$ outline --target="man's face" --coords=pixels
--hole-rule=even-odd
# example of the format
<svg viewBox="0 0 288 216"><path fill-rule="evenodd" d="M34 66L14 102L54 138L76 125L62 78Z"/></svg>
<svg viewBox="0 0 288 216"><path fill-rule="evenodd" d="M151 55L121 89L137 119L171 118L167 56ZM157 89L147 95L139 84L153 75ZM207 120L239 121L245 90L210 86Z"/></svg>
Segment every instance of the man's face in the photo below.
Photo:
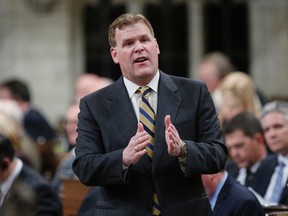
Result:
<svg viewBox="0 0 288 216"><path fill-rule="evenodd" d="M155 75L157 71L158 67L158 55L160 52L157 41L152 35L147 26L142 22L138 22L138 23L128 26L122 29L116 29L115 36L116 43L116 47L111 47L110 52L114 62L120 65L122 75L131 81L139 85L144 85L148 84Z"/></svg>
<svg viewBox="0 0 288 216"><path fill-rule="evenodd" d="M283 113L274 111L276 112L272 112L268 113L263 117L261 122L263 127L266 140L267 144L272 151L276 153L279 153L287 157L288 153L288 121Z"/></svg>
<svg viewBox="0 0 288 216"><path fill-rule="evenodd" d="M14 99L11 92L8 88L5 87L1 87L0 90L0 99Z"/></svg>
<svg viewBox="0 0 288 216"><path fill-rule="evenodd" d="M252 138L247 136L240 130L237 130L233 132L225 135L225 143L229 150L232 160L235 161L239 168L248 168L254 165L257 161L261 159L262 156L259 154L259 150L258 147L260 144L258 143L259 139L257 139L257 135L261 135L260 134L254 135L256 136Z"/></svg>
<svg viewBox="0 0 288 216"><path fill-rule="evenodd" d="M215 66L213 63L209 62L204 62L199 66L198 73L200 80L201 80L206 83L208 89L210 93L213 93L218 86L220 80L217 75Z"/></svg>

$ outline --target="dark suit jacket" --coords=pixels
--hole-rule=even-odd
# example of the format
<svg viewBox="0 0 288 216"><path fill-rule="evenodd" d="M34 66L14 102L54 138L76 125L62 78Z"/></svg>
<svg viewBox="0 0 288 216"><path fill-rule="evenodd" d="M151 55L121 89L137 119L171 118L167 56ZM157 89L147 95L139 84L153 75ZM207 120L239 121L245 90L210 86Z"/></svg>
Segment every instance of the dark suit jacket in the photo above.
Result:
<svg viewBox="0 0 288 216"><path fill-rule="evenodd" d="M158 89L158 104L156 116L156 127L154 153L152 165L146 154L137 163L129 167L125 176L122 166L122 152L136 132L137 128L137 118L123 81L122 77L115 83L85 97L81 100L78 127L78 136L76 148L76 159L73 164L74 172L85 185L98 186L98 196L95 202L95 215L104 215L151 216L153 187L156 191L160 202L162 216L189 215L198 215L205 216L211 214L209 203L201 179L201 173L214 173L220 171L224 166L227 156L227 150L223 143L223 139L219 128L219 124L212 100L205 85L200 82L184 78L169 76L161 72ZM168 155L165 139L165 129L164 118L167 114L171 115L171 120L178 130L180 136L188 145L187 167L185 173L182 172L177 157L172 157Z"/></svg>
<svg viewBox="0 0 288 216"><path fill-rule="evenodd" d="M250 191L244 186L239 183L232 177L229 175L221 190L218 196L215 206L213 210L213 215L216 216L264 216L265 214L264 209L258 201L254 194Z"/></svg>
<svg viewBox="0 0 288 216"><path fill-rule="evenodd" d="M60 200L57 194L53 190L47 181L34 170L24 165L19 175L15 180L8 192L1 207L0 212L0 216L10 215L11 211L18 211L18 215L40 216L62 216L62 205ZM11 215L17 215L16 213Z"/></svg>
<svg viewBox="0 0 288 216"><path fill-rule="evenodd" d="M275 167L277 166L278 160L277 155L275 154L269 154L261 163L256 173L254 173L252 182L250 187L263 197L264 197L265 194L270 182L270 180L274 172ZM239 168L235 162L231 161L230 161L226 163L226 168L225 168L232 177L237 178L237 177L239 173Z"/></svg>

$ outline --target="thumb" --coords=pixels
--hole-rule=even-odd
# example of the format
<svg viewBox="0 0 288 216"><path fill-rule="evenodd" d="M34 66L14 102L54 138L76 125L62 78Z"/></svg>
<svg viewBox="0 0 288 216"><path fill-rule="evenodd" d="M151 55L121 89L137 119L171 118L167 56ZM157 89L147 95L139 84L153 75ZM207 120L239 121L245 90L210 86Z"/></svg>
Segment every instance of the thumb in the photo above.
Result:
<svg viewBox="0 0 288 216"><path fill-rule="evenodd" d="M165 124L166 128L169 127L170 123L171 125L170 115L166 115L165 118L164 122L165 120Z"/></svg>
<svg viewBox="0 0 288 216"><path fill-rule="evenodd" d="M139 122L138 125L137 132L141 132L145 130L144 129L143 124Z"/></svg>

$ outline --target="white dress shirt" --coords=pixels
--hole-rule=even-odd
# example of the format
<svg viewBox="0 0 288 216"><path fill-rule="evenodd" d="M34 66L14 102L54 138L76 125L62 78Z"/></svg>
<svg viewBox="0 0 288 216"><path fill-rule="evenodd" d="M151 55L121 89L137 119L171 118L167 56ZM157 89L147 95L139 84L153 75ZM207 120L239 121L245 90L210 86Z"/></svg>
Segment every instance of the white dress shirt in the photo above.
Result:
<svg viewBox="0 0 288 216"><path fill-rule="evenodd" d="M0 202L0 206L2 205L3 201L9 190L14 181L17 177L21 171L23 166L23 162L20 159L16 158L14 159L16 163L15 169L12 172L4 182L4 183L0 185L0 187L2 195Z"/></svg>
<svg viewBox="0 0 288 216"><path fill-rule="evenodd" d="M130 98L133 105L134 110L138 120L139 122L139 107L141 99L141 94L136 93L140 86L132 82L126 78L124 76L124 83L129 95L129 99ZM146 86L149 86L153 91L152 90L149 94L149 103L152 107L156 115L157 108L158 96L157 97L159 79L160 75L159 71L158 70L156 74L154 77Z"/></svg>
<svg viewBox="0 0 288 216"><path fill-rule="evenodd" d="M270 200L270 198L272 195L274 187L279 170L279 165L277 165L272 176L268 187L266 191L266 193L264 197L265 200ZM288 178L288 158L284 157L281 155L278 156L278 161L280 161L284 163L285 165L283 172L282 186L282 188L284 188Z"/></svg>
<svg viewBox="0 0 288 216"><path fill-rule="evenodd" d="M239 171L239 173L236 179L237 179L237 180L240 184L245 185L247 173L247 168L241 168ZM253 174L255 174L259 168L263 160L262 159L258 161L254 164L254 165L250 167L250 172Z"/></svg>

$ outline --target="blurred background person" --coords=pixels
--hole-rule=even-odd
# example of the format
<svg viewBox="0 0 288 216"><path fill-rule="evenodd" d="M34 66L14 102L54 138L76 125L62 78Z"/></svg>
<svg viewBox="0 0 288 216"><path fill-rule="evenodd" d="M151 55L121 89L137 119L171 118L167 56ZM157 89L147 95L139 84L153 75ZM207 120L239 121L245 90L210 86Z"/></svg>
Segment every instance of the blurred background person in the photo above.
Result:
<svg viewBox="0 0 288 216"><path fill-rule="evenodd" d="M27 166L15 155L15 151L13 146L10 140L6 137L0 134L0 189L1 193L0 206L0 215L10 215L10 211L19 210L19 207L25 207L19 215L23 214L25 210L30 211L30 215L37 216L49 215L58 216L62 216L62 205L58 195L54 192L52 188L46 180L35 170ZM28 190L29 194L24 195L24 199L19 193L23 195L25 191L20 189Z"/></svg>
<svg viewBox="0 0 288 216"><path fill-rule="evenodd" d="M62 142L65 142L67 147L64 153L60 159L60 163L58 167L55 175L51 183L54 189L59 192L62 186L62 179L67 178L78 179L74 173L72 168L72 164L75 158L75 154L74 150L75 150L76 141L78 134L76 130L78 121L78 113L80 112L79 105L79 101L82 97L107 86L111 84L113 81L107 78L101 77L95 74L91 74L85 73L87 74L81 74L77 79L75 83L75 99L73 103L69 107L66 114L64 124L64 139L62 139Z"/></svg>
<svg viewBox="0 0 288 216"><path fill-rule="evenodd" d="M6 81L5 81L0 84L0 99L11 99L17 102L23 113L23 119L22 123L24 132L33 140L38 149L40 155L41 163L40 170L42 175L45 175L47 179L50 179L54 174L57 165L57 161L54 154L53 149L55 144L56 138L56 133L54 129L50 124L43 114L32 105L30 91L28 85L24 81L16 79L11 79Z"/></svg>
<svg viewBox="0 0 288 216"><path fill-rule="evenodd" d="M211 207L213 211L213 216L264 216L265 214L263 208L257 199L252 192L238 182L225 171L214 174L208 174L202 175L202 180L208 197L210 202Z"/></svg>
<svg viewBox="0 0 288 216"><path fill-rule="evenodd" d="M219 104L218 101L218 90L219 85L224 77L229 73L234 70L234 68L230 58L223 53L218 51L214 52L212 52L205 55L202 59L197 71L199 79L205 82L209 91L210 92L216 107L217 109Z"/></svg>
<svg viewBox="0 0 288 216"><path fill-rule="evenodd" d="M277 204L283 204L288 205L288 186L287 182L288 178L288 127L288 102L280 101L273 101L266 104L263 108L261 117L261 121L266 141L271 151L277 154L277 157L272 164L272 161L269 166L273 166L272 176L270 181L266 192L264 198L267 202Z"/></svg>
<svg viewBox="0 0 288 216"><path fill-rule="evenodd" d="M52 187L59 193L60 190L62 185L62 180L63 178L67 178L78 179L74 173L74 172L72 168L72 164L75 158L75 149L76 141L78 134L76 130L77 129L78 117L78 113L80 112L79 105L78 103L73 103L68 109L66 116L65 124L65 128L68 144L69 142L69 151L65 154L62 157L60 163L58 167L55 175L52 181L51 182Z"/></svg>
<svg viewBox="0 0 288 216"><path fill-rule="evenodd" d="M265 142L264 133L259 119L254 114L247 112L243 112L238 114L230 120L224 128L223 133L226 145L229 151L230 159L226 164L226 169L232 177L236 178L238 182L247 187L250 187L259 194L263 195L266 191L268 185L273 171L273 166L271 167L276 156L275 154L269 154L267 146Z"/></svg>
<svg viewBox="0 0 288 216"><path fill-rule="evenodd" d="M250 76L243 72L237 72L232 72L227 75L222 81L219 87L219 93L221 98L219 102L219 106L218 113L220 122L222 127L229 121L237 114L246 111L253 113L256 117L260 116L261 107L261 103L255 89L254 83Z"/></svg>
<svg viewBox="0 0 288 216"><path fill-rule="evenodd" d="M28 149L23 150L23 146L21 146L21 138L19 135L17 125L9 116L4 113L5 112L0 111L0 133L4 135L10 139L14 149L15 149L16 154L23 162L29 166L33 166L31 155L26 153L26 152Z"/></svg>
<svg viewBox="0 0 288 216"><path fill-rule="evenodd" d="M96 74L92 73L82 73L77 79L75 83L74 92L75 90L75 100L78 101L84 96L85 96L101 88L105 87L113 82L114 81L110 79L105 77L102 77Z"/></svg>

